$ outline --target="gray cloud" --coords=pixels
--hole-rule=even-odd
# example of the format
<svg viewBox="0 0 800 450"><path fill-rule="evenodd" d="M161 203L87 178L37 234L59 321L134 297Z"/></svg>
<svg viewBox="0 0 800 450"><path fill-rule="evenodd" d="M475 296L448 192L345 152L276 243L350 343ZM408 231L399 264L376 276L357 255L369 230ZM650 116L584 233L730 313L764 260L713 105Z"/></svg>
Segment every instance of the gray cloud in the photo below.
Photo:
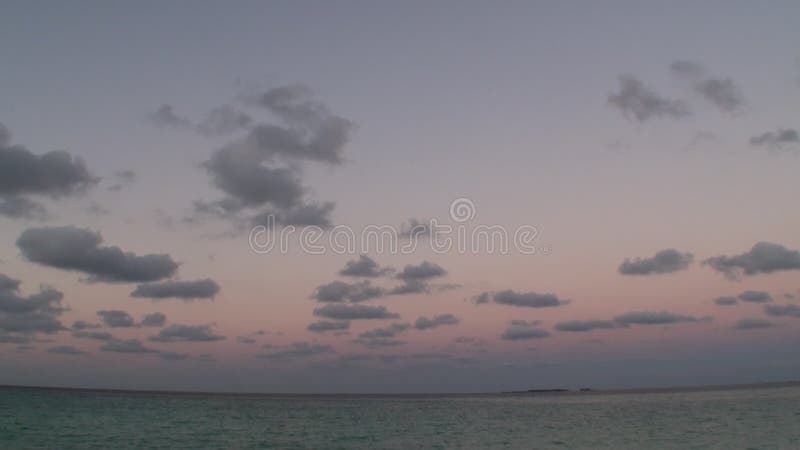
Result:
<svg viewBox="0 0 800 450"><path fill-rule="evenodd" d="M141 322L141 325L147 327L162 327L166 322L166 315L159 312L148 314L144 316Z"/></svg>
<svg viewBox="0 0 800 450"><path fill-rule="evenodd" d="M53 354L79 355L87 354L86 352L78 349L72 346L67 345L58 346L54 347L48 349L47 352Z"/></svg>
<svg viewBox="0 0 800 450"><path fill-rule="evenodd" d="M779 150L788 146L800 144L800 136L797 130L781 128L775 131L766 132L751 137L749 141L752 146L763 146L775 150Z"/></svg>
<svg viewBox="0 0 800 450"><path fill-rule="evenodd" d="M46 220L49 216L45 207L39 203L31 200L25 197L11 196L6 197L0 197L0 215L10 218L15 219L33 220L37 221Z"/></svg>
<svg viewBox="0 0 800 450"><path fill-rule="evenodd" d="M66 151L53 151L38 155L31 152L24 147L16 145L9 145L10 134L6 128L0 124L0 196L12 196L30 194L37 194L46 195L57 198L83 192L97 183L99 179L92 175L82 159L74 157Z"/></svg>
<svg viewBox="0 0 800 450"><path fill-rule="evenodd" d="M82 320L79 320L72 323L71 329L76 331L101 328L102 326L99 324L93 324Z"/></svg>
<svg viewBox="0 0 800 450"><path fill-rule="evenodd" d="M756 318L745 318L738 320L734 327L735 329L744 330L770 328L774 326L774 324L768 320Z"/></svg>
<svg viewBox="0 0 800 450"><path fill-rule="evenodd" d="M88 273L90 281L119 282L138 282L153 281L172 276L176 271L178 266L168 254L150 254L139 256L131 252L125 252L115 246L101 246L102 238L100 234L89 230L68 226L62 227L29 228L22 233L16 243L25 258L32 262L60 269Z"/></svg>
<svg viewBox="0 0 800 450"><path fill-rule="evenodd" d="M133 170L129 170L121 170L114 173L114 184L107 187L107 190L113 192L117 192L121 190L126 186L131 184L135 182L137 178L137 174Z"/></svg>
<svg viewBox="0 0 800 450"><path fill-rule="evenodd" d="M62 306L63 294L55 289L47 287L41 287L38 293L22 297L19 292L20 281L0 273L0 332L38 333L36 332L53 333L64 328L58 318L66 309Z"/></svg>
<svg viewBox="0 0 800 450"><path fill-rule="evenodd" d="M394 323L385 327L379 328L374 329L363 332L359 334L359 338L364 338L368 339L377 338L389 338L394 337L399 334L406 331L411 328L411 324L401 323Z"/></svg>
<svg viewBox="0 0 800 450"><path fill-rule="evenodd" d="M262 354L256 355L256 357L280 362L287 362L299 359L310 358L315 356L334 353L334 349L328 345L317 344L305 342L295 342L285 348Z"/></svg>
<svg viewBox="0 0 800 450"><path fill-rule="evenodd" d="M414 324L414 328L419 330L423 330L435 328L439 326L446 325L455 325L459 323L459 319L452 314L440 314L442 315L437 315L431 318L429 318L422 316L417 319Z"/></svg>
<svg viewBox="0 0 800 450"><path fill-rule="evenodd" d="M672 324L684 322L698 322L702 320L710 320L706 318L700 319L690 316L676 314L665 311L656 312L644 311L638 311L636 312L631 312L615 317L614 321L624 326L635 325L659 325Z"/></svg>
<svg viewBox="0 0 800 450"><path fill-rule="evenodd" d="M330 331L342 331L350 329L350 321L328 321L322 320L309 324L307 328L310 331L318 333L322 333Z"/></svg>
<svg viewBox="0 0 800 450"><path fill-rule="evenodd" d="M723 274L729 279L737 280L744 276L750 276L760 274L767 274L781 271L800 270L800 252L788 249L782 245L766 242L759 242L754 245L751 250L742 254L731 256L718 256L709 258L703 261L704 264Z"/></svg>
<svg viewBox="0 0 800 450"><path fill-rule="evenodd" d="M732 306L738 304L738 300L736 297L724 296L723 297L719 297L713 300L715 304L716 304L720 306Z"/></svg>
<svg viewBox="0 0 800 450"><path fill-rule="evenodd" d="M169 351L161 351L157 353L160 358L167 361L179 361L187 359L189 355L182 353L175 352Z"/></svg>
<svg viewBox="0 0 800 450"><path fill-rule="evenodd" d="M768 315L778 317L795 317L800 318L800 306L793 304L778 305L776 304L768 304L764 306L764 312Z"/></svg>
<svg viewBox="0 0 800 450"><path fill-rule="evenodd" d="M747 290L741 293L738 297L741 301L747 302L758 303L764 303L772 301L772 297L768 292Z"/></svg>
<svg viewBox="0 0 800 450"><path fill-rule="evenodd" d="M378 265L379 264L367 255L360 255L358 259L354 260L348 261L343 269L338 274L342 276L359 277L369 277L371 278L380 277L391 273L392 269L387 267L385 268Z"/></svg>
<svg viewBox="0 0 800 450"><path fill-rule="evenodd" d="M670 64L670 69L674 74L679 76L684 79L692 82L693 91L707 101L711 103L721 110L727 112L731 112L736 110L744 104L744 100L741 91L733 80L729 78L721 78L709 77L705 68L698 63L690 61L677 61Z"/></svg>
<svg viewBox="0 0 800 450"><path fill-rule="evenodd" d="M100 347L100 351L106 352L123 353L132 353L136 354L149 353L158 353L160 351L146 347L137 339L129 339L127 340L112 340Z"/></svg>
<svg viewBox="0 0 800 450"><path fill-rule="evenodd" d="M150 120L155 124L160 126L180 128L189 128L193 127L191 121L176 114L172 105L168 104L162 104L158 109L149 115Z"/></svg>
<svg viewBox="0 0 800 450"><path fill-rule="evenodd" d="M344 301L355 302L360 302L383 296L385 293L383 289L377 286L372 285L369 281L358 282L352 284L340 281L334 281L327 284L319 286L311 297L320 302L331 303L346 302Z"/></svg>
<svg viewBox="0 0 800 450"><path fill-rule="evenodd" d="M73 331L71 335L75 338L103 341L111 341L115 339L111 333L107 332L99 331L95 331L82 330L78 331Z"/></svg>
<svg viewBox="0 0 800 450"><path fill-rule="evenodd" d="M662 97L646 86L639 80L630 76L619 76L620 92L608 94L608 103L617 108L627 117L632 117L641 122L654 118L670 118L677 119L689 116L691 113L686 104L679 100L671 100Z"/></svg>
<svg viewBox="0 0 800 450"><path fill-rule="evenodd" d="M684 253L674 249L666 249L658 252L652 257L648 258L644 258L626 259L618 268L619 273L625 275L647 275L671 273L687 269L694 259L691 253Z"/></svg>
<svg viewBox="0 0 800 450"><path fill-rule="evenodd" d="M430 292L430 285L424 281L416 280L409 280L404 283L393 288L388 292L388 295L400 295L423 294Z"/></svg>
<svg viewBox="0 0 800 450"><path fill-rule="evenodd" d="M614 321L608 320L587 320L585 321L575 320L573 321L569 321L557 323L554 328L558 331L567 332L587 332L598 329L608 329L619 328L620 324Z"/></svg>
<svg viewBox="0 0 800 450"><path fill-rule="evenodd" d="M203 121L196 126L197 130L201 133L210 136L216 136L229 135L240 130L248 128L253 122L253 118L248 114L235 108L230 105L222 105L211 110Z"/></svg>
<svg viewBox="0 0 800 450"><path fill-rule="evenodd" d="M148 339L155 342L206 342L225 340L225 336L215 335L210 325L190 325L174 324L160 330L158 334Z"/></svg>
<svg viewBox="0 0 800 450"><path fill-rule="evenodd" d="M433 278L445 276L447 273L445 269L438 265L427 261L424 261L418 265L406 265L401 272L396 275L397 278L407 282L422 281L429 280Z"/></svg>
<svg viewBox="0 0 800 450"><path fill-rule="evenodd" d="M188 301L198 299L213 299L220 289L219 285L210 278L190 281L177 281L169 280L157 283L143 284L138 285L130 295L132 297L158 299L162 299L175 298Z"/></svg>
<svg viewBox="0 0 800 450"><path fill-rule="evenodd" d="M383 306L375 306L359 304L349 304L333 303L314 309L314 315L317 316L337 320L383 319L390 319L399 318L398 314L390 312Z"/></svg>
<svg viewBox="0 0 800 450"><path fill-rule="evenodd" d="M521 320L515 320L510 322L509 326L501 336L502 340L522 340L546 338L551 334L544 329L538 328L539 322L537 321L529 322Z"/></svg>
<svg viewBox="0 0 800 450"><path fill-rule="evenodd" d="M556 307L568 304L569 300L563 300L559 298L554 294L539 294L535 292L522 293L508 290L497 292L492 294L493 301L497 304L521 307L541 308L546 307ZM481 293L478 297L479 300L483 298Z"/></svg>
<svg viewBox="0 0 800 450"><path fill-rule="evenodd" d="M109 327L116 328L134 327L136 325L133 317L125 311L117 310L102 310L97 312L97 314L105 325Z"/></svg>

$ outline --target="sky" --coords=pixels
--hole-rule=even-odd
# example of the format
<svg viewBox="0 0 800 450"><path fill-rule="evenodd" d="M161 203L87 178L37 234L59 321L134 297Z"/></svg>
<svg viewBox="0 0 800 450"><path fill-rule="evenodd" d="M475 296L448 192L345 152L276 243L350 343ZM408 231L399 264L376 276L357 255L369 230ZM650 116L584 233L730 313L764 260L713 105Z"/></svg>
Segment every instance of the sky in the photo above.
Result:
<svg viewBox="0 0 800 450"><path fill-rule="evenodd" d="M800 62L797 2L529 2L167 2L8 2L0 19L0 384L111 388L265 392L474 392L563 387L617 388L797 380L800 373L800 213L798 209ZM398 245L381 247L368 230L385 230Z"/></svg>

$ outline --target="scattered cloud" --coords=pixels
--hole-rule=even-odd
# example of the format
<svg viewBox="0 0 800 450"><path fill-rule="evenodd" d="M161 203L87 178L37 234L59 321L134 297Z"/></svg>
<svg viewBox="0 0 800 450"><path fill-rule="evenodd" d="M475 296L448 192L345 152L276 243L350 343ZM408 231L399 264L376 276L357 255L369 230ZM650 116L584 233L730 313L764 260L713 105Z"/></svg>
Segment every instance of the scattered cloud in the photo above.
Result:
<svg viewBox="0 0 800 450"><path fill-rule="evenodd" d="M446 270L437 264L426 261L424 261L417 265L406 265L401 272L396 275L397 278L406 282L417 282L429 280L438 277L442 277L447 274Z"/></svg>
<svg viewBox="0 0 800 450"><path fill-rule="evenodd" d="M112 340L100 347L100 351L118 353L131 353L135 354L150 353L158 353L160 351L146 347L137 339L128 339L126 340Z"/></svg>
<svg viewBox="0 0 800 450"><path fill-rule="evenodd" d="M136 326L134 319L131 315L124 311L118 310L102 310L97 312L97 314L106 326L114 328L123 328Z"/></svg>
<svg viewBox="0 0 800 450"><path fill-rule="evenodd" d="M178 265L168 254L150 254L139 256L131 252L126 252L115 246L101 246L103 239L99 233L70 226L60 227L28 228L21 234L16 243L25 258L34 263L65 270L82 272L89 275L89 281L98 282L146 282L170 277L176 272Z"/></svg>
<svg viewBox="0 0 800 450"><path fill-rule="evenodd" d="M199 299L213 299L220 290L219 285L214 281L208 278L198 280L186 281L169 280L161 282L138 285L130 295L132 297L156 299L157 300L173 298L189 301Z"/></svg>
<svg viewBox="0 0 800 450"><path fill-rule="evenodd" d="M800 306L793 304L778 305L776 304L768 304L764 306L764 312L768 315L778 317L795 317L800 318Z"/></svg>
<svg viewBox="0 0 800 450"><path fill-rule="evenodd" d="M738 304L738 300L736 297L726 296L722 296L724 297L719 297L713 300L716 305L723 306L732 306Z"/></svg>
<svg viewBox="0 0 800 450"><path fill-rule="evenodd" d="M320 302L329 303L351 302L356 303L380 297L386 294L383 288L373 285L367 280L361 282L351 283L342 282L337 280L324 285L319 286L312 295L312 298Z"/></svg>
<svg viewBox="0 0 800 450"><path fill-rule="evenodd" d="M111 333L107 332L99 331L81 330L79 331L72 331L72 337L80 339L85 339L101 341L111 341L115 339Z"/></svg>
<svg viewBox="0 0 800 450"><path fill-rule="evenodd" d="M372 278L384 276L392 272L391 268L378 266L378 263L368 256L366 255L360 255L358 259L354 260L348 261L343 269L338 274L342 276L359 277L367 277Z"/></svg>
<svg viewBox="0 0 800 450"><path fill-rule="evenodd" d="M686 315L681 315L665 311L656 312L646 311L639 311L635 312L631 312L615 317L614 321L623 326L636 325L662 325L679 323L684 322L697 322L710 320L710 318L698 318Z"/></svg>
<svg viewBox="0 0 800 450"><path fill-rule="evenodd" d="M530 322L522 320L515 320L510 322L509 326L501 336L502 340L520 340L539 339L548 337L551 334L546 330L538 327L540 322L536 321Z"/></svg>
<svg viewBox="0 0 800 450"><path fill-rule="evenodd" d="M626 259L618 268L619 273L625 275L648 275L672 273L688 269L689 265L693 262L694 258L692 254L687 252L686 253L673 249L667 249L657 252L653 257L647 258Z"/></svg>
<svg viewBox="0 0 800 450"><path fill-rule="evenodd" d="M748 276L792 270L800 270L800 252L796 250L791 250L781 245L767 242L758 242L749 251L742 254L731 256L718 256L709 258L703 261L703 264L708 266L732 280L739 280L744 276Z"/></svg>
<svg viewBox="0 0 800 450"><path fill-rule="evenodd" d="M587 332L599 329L611 329L618 328L621 326L618 322L610 320L587 320L583 321L579 320L575 320L571 321L561 322L555 325L555 329L558 331L567 332Z"/></svg>
<svg viewBox="0 0 800 450"><path fill-rule="evenodd" d="M148 314L144 316L141 322L141 326L148 327L161 327L165 325L167 319L165 314L158 312Z"/></svg>
<svg viewBox="0 0 800 450"><path fill-rule="evenodd" d="M315 309L313 314L316 316L337 320L385 319L392 319L399 318L398 314L390 312L383 306L375 306L359 304L352 304L331 303Z"/></svg>
<svg viewBox="0 0 800 450"><path fill-rule="evenodd" d="M88 323L88 322L81 320L79 320L72 323L71 329L76 331L101 328L102 326L99 324Z"/></svg>
<svg viewBox="0 0 800 450"><path fill-rule="evenodd" d="M41 204L25 197L10 196L0 197L0 215L13 219L21 219L35 221L42 221L48 219L49 215L45 207Z"/></svg>
<svg viewBox="0 0 800 450"><path fill-rule="evenodd" d="M431 318L428 318L424 316L419 317L415 322L413 327L419 330L423 330L435 328L444 325L455 325L459 323L459 319L452 314L440 314L442 315L437 315Z"/></svg>
<svg viewBox="0 0 800 450"><path fill-rule="evenodd" d="M744 302L759 303L764 303L772 301L772 296L768 292L747 290L741 293L737 298Z"/></svg>
<svg viewBox="0 0 800 450"><path fill-rule="evenodd" d="M160 330L158 334L149 338L150 341L159 342L205 342L218 341L226 339L224 336L214 334L213 330L211 325L192 325L174 324Z"/></svg>
<svg viewBox="0 0 800 450"><path fill-rule="evenodd" d="M549 307L556 307L565 305L570 302L559 298L554 294L541 294L534 292L521 293L510 290L505 290L491 294L487 292L479 295L474 299L476 304L487 303L490 295L494 303L504 305L520 307L540 308Z"/></svg>
<svg viewBox="0 0 800 450"><path fill-rule="evenodd" d="M304 342L295 342L284 348L261 354L255 356L258 358L279 362L288 362L300 359L304 359L327 354L335 353L334 349L328 345Z"/></svg>
<svg viewBox="0 0 800 450"><path fill-rule="evenodd" d="M22 297L19 292L20 281L0 273L0 333L35 333L39 332L48 333L54 333L64 328L58 317L66 310L62 305L63 296L61 292L49 287L41 287L38 293Z"/></svg>
<svg viewBox="0 0 800 450"><path fill-rule="evenodd" d="M768 320L756 318L744 318L737 321L737 322L734 326L735 329L744 330L770 328L774 326L772 322Z"/></svg>
<svg viewBox="0 0 800 450"><path fill-rule="evenodd" d="M48 349L47 352L53 354L77 355L82 355L86 354L86 352L69 345L64 345L60 346L56 346Z"/></svg>
<svg viewBox="0 0 800 450"><path fill-rule="evenodd" d="M192 123L187 119L182 117L175 113L173 105L167 104L162 104L158 109L149 115L150 120L156 125L166 127L185 128L189 128L193 127Z"/></svg>
<svg viewBox="0 0 800 450"><path fill-rule="evenodd" d="M350 321L328 321L322 320L309 324L307 328L309 332L310 331L318 333L322 333L330 331L342 331L349 330L350 326Z"/></svg>
<svg viewBox="0 0 800 450"><path fill-rule="evenodd" d="M641 81L631 76L624 75L619 77L620 91L616 93L612 92L608 97L608 103L622 112L625 117L634 118L641 123L654 118L668 118L679 119L692 115L686 103L679 100L673 100L662 97L648 87Z"/></svg>
<svg viewBox="0 0 800 450"><path fill-rule="evenodd" d="M781 150L787 147L800 144L800 135L796 129L784 128L780 128L775 131L766 132L751 137L749 141L751 145L765 147L771 150Z"/></svg>
<svg viewBox="0 0 800 450"><path fill-rule="evenodd" d="M744 99L740 89L731 78L724 78L712 77L707 74L707 70L701 64L691 61L682 60L673 62L670 66L672 73L683 79L691 82L693 91L702 98L715 106L723 112L733 112L739 109L744 103Z"/></svg>

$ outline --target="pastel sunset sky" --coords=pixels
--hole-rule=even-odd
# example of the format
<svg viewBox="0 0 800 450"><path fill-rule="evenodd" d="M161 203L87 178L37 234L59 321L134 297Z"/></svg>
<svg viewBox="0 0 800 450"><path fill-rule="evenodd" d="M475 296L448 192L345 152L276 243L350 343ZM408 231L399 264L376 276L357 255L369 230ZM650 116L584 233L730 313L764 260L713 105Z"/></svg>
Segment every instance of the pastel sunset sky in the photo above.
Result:
<svg viewBox="0 0 800 450"><path fill-rule="evenodd" d="M800 2L779 0L763 3L739 1L675 2L263 2L259 1L3 2L0 25L0 384L262 392L467 392L559 387L609 388L783 381L800 375L800 211L797 200L800 158ZM508 253L482 247L442 252L432 248L431 221L469 234L479 226L495 226L509 237ZM399 243L417 242L414 252L334 251L330 237L347 229L357 236L370 226L394 227ZM268 223L275 235L294 227L287 251L254 251L253 228ZM299 234L317 230L323 251L312 255ZM535 229L528 252L515 248L514 232Z"/></svg>

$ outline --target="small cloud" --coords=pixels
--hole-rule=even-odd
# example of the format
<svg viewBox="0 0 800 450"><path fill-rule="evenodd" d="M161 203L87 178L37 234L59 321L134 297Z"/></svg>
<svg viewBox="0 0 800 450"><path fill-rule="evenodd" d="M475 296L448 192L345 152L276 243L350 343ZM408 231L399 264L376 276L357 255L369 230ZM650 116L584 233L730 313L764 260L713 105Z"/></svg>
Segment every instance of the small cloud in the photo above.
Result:
<svg viewBox="0 0 800 450"><path fill-rule="evenodd" d="M77 355L87 354L86 352L78 349L72 346L66 345L59 346L53 347L48 349L47 352L53 354Z"/></svg>
<svg viewBox="0 0 800 450"><path fill-rule="evenodd" d="M165 324L167 319L165 314L158 312L148 314L144 316L140 324L145 327L161 327Z"/></svg>
<svg viewBox="0 0 800 450"><path fill-rule="evenodd" d="M599 329L610 329L619 328L620 324L614 321L608 320L587 320L585 321L575 320L573 321L569 321L557 323L554 328L558 331L567 332L587 332Z"/></svg>
<svg viewBox="0 0 800 450"><path fill-rule="evenodd" d="M308 325L307 330L313 332L318 333L322 333L330 331L344 331L350 328L350 321L329 321L321 320L316 322L315 322Z"/></svg>
<svg viewBox="0 0 800 450"><path fill-rule="evenodd" d="M501 336L502 340L520 340L539 339L549 337L550 333L544 329L538 328L539 322L537 321L530 322L519 320L511 321L509 326Z"/></svg>
<svg viewBox="0 0 800 450"><path fill-rule="evenodd" d="M741 301L745 302L758 303L764 303L772 301L772 297L769 293L761 291L753 291L749 290L741 293L738 297Z"/></svg>
<svg viewBox="0 0 800 450"><path fill-rule="evenodd" d="M102 310L97 312L97 314L106 326L114 328L123 328L136 326L134 319L131 315L124 311L118 310Z"/></svg>
<svg viewBox="0 0 800 450"><path fill-rule="evenodd" d="M224 336L214 334L211 325L192 325L174 324L160 330L158 334L149 338L150 341L157 342L205 342L218 341L226 339Z"/></svg>
<svg viewBox="0 0 800 450"><path fill-rule="evenodd" d="M751 137L749 141L752 146L766 147L771 150L782 150L790 146L798 145L800 142L800 136L797 130L786 128L787 129L781 128L774 131L766 132Z"/></svg>
<svg viewBox="0 0 800 450"><path fill-rule="evenodd" d="M150 353L159 353L158 350L147 348L137 339L129 339L127 340L113 340L100 347L100 350L104 352L123 353L133 353L137 354Z"/></svg>
<svg viewBox="0 0 800 450"><path fill-rule="evenodd" d="M391 273L392 269L388 268L380 267L376 261L366 255L360 255L357 260L348 261L343 269L338 274L342 276L359 277L368 277L372 278L384 276Z"/></svg>
<svg viewBox="0 0 800 450"><path fill-rule="evenodd" d="M414 324L414 328L419 330L423 330L435 328L444 325L455 325L459 323L459 319L452 314L441 314L429 319L429 318L422 316L417 319Z"/></svg>
<svg viewBox="0 0 800 450"><path fill-rule="evenodd" d="M631 76L624 75L619 77L620 92L608 94L608 104L620 110L625 117L634 118L641 123L656 118L666 118L679 119L692 115L686 103L679 100L672 100L662 97L646 86L639 80Z"/></svg>
<svg viewBox="0 0 800 450"><path fill-rule="evenodd" d="M723 297L719 297L713 300L716 305L723 306L732 306L738 304L738 300L736 297L724 296Z"/></svg>
<svg viewBox="0 0 800 450"><path fill-rule="evenodd" d="M745 318L738 320L734 327L735 329L744 330L770 328L774 326L772 322L764 319L752 318Z"/></svg>
<svg viewBox="0 0 800 450"><path fill-rule="evenodd" d="M257 358L266 359L278 362L288 362L301 359L311 358L320 355L335 353L334 349L330 346L305 342L295 342L284 348L270 352L256 355Z"/></svg>
<svg viewBox="0 0 800 450"><path fill-rule="evenodd" d="M768 304L764 306L764 312L768 315L776 317L793 317L800 318L800 306L793 304L778 305L776 304Z"/></svg>
<svg viewBox="0 0 800 450"><path fill-rule="evenodd" d="M672 273L679 271L686 270L693 261L694 257L691 253L686 253L673 249L667 249L657 252L653 257L647 258L626 259L618 268L619 273L623 275L650 275Z"/></svg>
<svg viewBox="0 0 800 450"><path fill-rule="evenodd" d="M664 325L685 322L691 323L709 320L711 318L703 318L701 319L691 316L675 314L667 311L654 312L646 311L638 311L623 314L614 318L614 321L623 326L636 325Z"/></svg>
<svg viewBox="0 0 800 450"><path fill-rule="evenodd" d="M208 278L190 281L176 281L170 280L162 282L145 284L139 284L136 288L130 295L132 297L156 299L157 300L173 298L189 301L199 299L213 299L220 290L219 285L214 281Z"/></svg>
<svg viewBox="0 0 800 450"><path fill-rule="evenodd" d="M707 265L732 280L739 280L744 276L748 276L793 270L800 270L800 252L788 249L782 245L766 242L759 242L754 245L751 250L742 254L731 256L724 255L709 258L703 261L703 265Z"/></svg>
<svg viewBox="0 0 800 450"><path fill-rule="evenodd" d="M392 319L399 318L398 314L390 312L383 306L376 306L357 304L353 305L347 304L332 303L315 309L313 315L336 320L352 320L375 319Z"/></svg>
<svg viewBox="0 0 800 450"><path fill-rule="evenodd" d="M504 305L520 307L540 308L549 307L556 307L566 305L570 301L561 299L554 294L541 294L534 292L521 293L510 290L497 292L492 294L492 299L494 303ZM485 303L490 293L483 293L476 297L476 304Z"/></svg>
<svg viewBox="0 0 800 450"><path fill-rule="evenodd" d="M351 302L356 303L383 296L386 293L382 287L372 285L369 281L365 281L353 283L348 283L337 280L324 285L319 286L312 295L312 299L325 303L330 303Z"/></svg>

